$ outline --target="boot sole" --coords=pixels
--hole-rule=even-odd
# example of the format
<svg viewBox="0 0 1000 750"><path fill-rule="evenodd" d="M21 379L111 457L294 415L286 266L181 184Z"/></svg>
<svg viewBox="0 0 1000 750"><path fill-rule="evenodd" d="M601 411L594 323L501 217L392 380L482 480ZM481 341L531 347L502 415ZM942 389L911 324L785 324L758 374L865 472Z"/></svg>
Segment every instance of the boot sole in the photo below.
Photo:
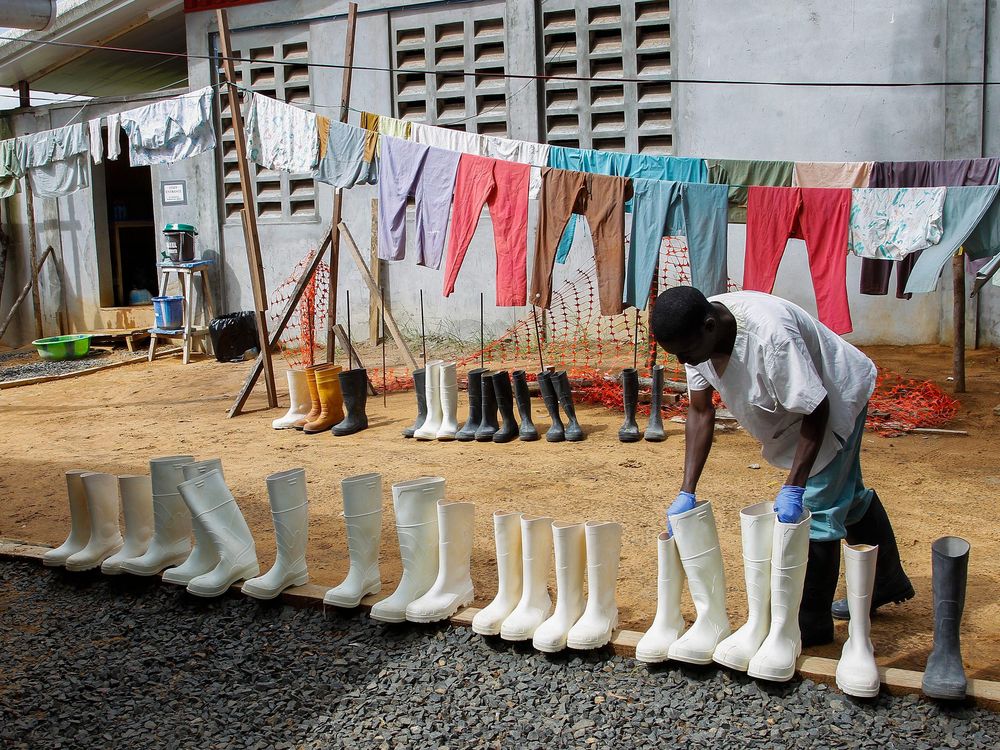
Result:
<svg viewBox="0 0 1000 750"><path fill-rule="evenodd" d="M713 661L718 664L729 669L745 673L749 667L749 659L739 662L729 659L719 658L713 655Z"/></svg>
<svg viewBox="0 0 1000 750"><path fill-rule="evenodd" d="M959 690L953 691L930 689L926 687L922 687L922 692L926 697L937 700L959 701L967 699L967 690Z"/></svg>
<svg viewBox="0 0 1000 750"><path fill-rule="evenodd" d="M499 626L494 628L484 628L478 627L474 624L471 626L473 631L479 635L486 636L497 636L500 634L500 630Z"/></svg>
<svg viewBox="0 0 1000 750"><path fill-rule="evenodd" d="M275 599L283 593L286 589L304 585L308 582L309 578L308 574L304 574L288 582L276 590L270 591L253 587L248 588L246 584L241 587L241 591L246 595L259 600L267 601Z"/></svg>
<svg viewBox="0 0 1000 750"><path fill-rule="evenodd" d="M566 649L568 644L564 642L562 645L553 647L548 644L537 644L533 642L532 645L537 651L544 653L557 653Z"/></svg>
<svg viewBox="0 0 1000 750"><path fill-rule="evenodd" d="M666 662L669 658L667 654L663 654L662 656L658 655L654 657L650 656L640 655L637 651L636 660L645 664L656 664Z"/></svg>
<svg viewBox="0 0 1000 750"><path fill-rule="evenodd" d="M158 567L152 569L148 568L140 570L132 570L123 563L121 567L121 572L146 577L157 575L161 573L168 568L180 565L187 559L189 553L184 553L183 555L179 555L164 562Z"/></svg>
<svg viewBox="0 0 1000 750"><path fill-rule="evenodd" d="M837 680L836 683L839 690L848 695L859 698L873 698L878 696L880 692L880 687L876 687L875 689L865 688L857 688L855 687Z"/></svg>
<svg viewBox="0 0 1000 750"><path fill-rule="evenodd" d="M190 584L186 587L187 592L195 596L206 598L212 598L220 596L230 589L233 585L242 580L246 580L250 578L256 577L260 574L259 565L255 564L243 569L237 573L223 586L211 589L197 588L192 589Z"/></svg>
<svg viewBox="0 0 1000 750"><path fill-rule="evenodd" d="M519 440L523 442L533 442L539 440L539 436L536 434L532 435L524 436L519 436Z"/></svg>
<svg viewBox="0 0 1000 750"><path fill-rule="evenodd" d="M356 600L352 599L334 598L329 597L329 592L324 596L323 601L324 604L347 609L352 609L358 607L365 596L377 594L381 591L381 583L370 588L363 593Z"/></svg>
<svg viewBox="0 0 1000 750"><path fill-rule="evenodd" d="M623 443L632 443L639 442L642 438L642 436L638 434L632 435L624 435L619 434L619 441Z"/></svg>
<svg viewBox="0 0 1000 750"><path fill-rule="evenodd" d="M428 616L406 616L407 621L418 623L432 623L447 619L454 615L460 608L467 607L472 604L474 597L472 594L467 597L463 597L456 601L453 606L443 613L438 613Z"/></svg>
<svg viewBox="0 0 1000 750"><path fill-rule="evenodd" d="M387 616L379 614L369 613L370 619L380 622L392 624L397 624L406 622L405 612L398 616L394 615Z"/></svg>
<svg viewBox="0 0 1000 750"><path fill-rule="evenodd" d="M105 560L120 551L123 545L119 545L116 549L110 550L95 562L84 566L66 564L65 567L67 571L74 572L83 572L97 568L100 568Z"/></svg>

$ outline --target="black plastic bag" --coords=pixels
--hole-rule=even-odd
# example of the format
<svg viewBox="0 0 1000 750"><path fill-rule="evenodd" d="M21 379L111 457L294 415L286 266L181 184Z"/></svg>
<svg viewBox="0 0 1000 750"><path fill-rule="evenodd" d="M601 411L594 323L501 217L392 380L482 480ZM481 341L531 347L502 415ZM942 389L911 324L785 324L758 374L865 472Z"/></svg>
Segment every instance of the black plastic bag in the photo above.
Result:
<svg viewBox="0 0 1000 750"><path fill-rule="evenodd" d="M241 311L220 316L212 320L209 325L209 331L216 359L220 362L245 360L247 352L252 350L254 356L259 353L259 341L254 311Z"/></svg>

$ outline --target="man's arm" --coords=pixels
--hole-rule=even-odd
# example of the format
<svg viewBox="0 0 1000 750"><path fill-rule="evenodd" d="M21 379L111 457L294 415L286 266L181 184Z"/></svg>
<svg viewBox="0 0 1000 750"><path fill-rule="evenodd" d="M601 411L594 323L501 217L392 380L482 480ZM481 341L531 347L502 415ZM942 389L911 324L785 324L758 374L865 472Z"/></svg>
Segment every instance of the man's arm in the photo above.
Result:
<svg viewBox="0 0 1000 750"><path fill-rule="evenodd" d="M685 428L685 458L682 491L694 494L703 469L711 449L715 423L715 409L713 401L714 388L690 391L690 399Z"/></svg>
<svg viewBox="0 0 1000 750"><path fill-rule="evenodd" d="M803 418L795 455L786 483L787 486L804 487L808 478L823 441L829 416L829 398L825 397L811 414L807 415Z"/></svg>

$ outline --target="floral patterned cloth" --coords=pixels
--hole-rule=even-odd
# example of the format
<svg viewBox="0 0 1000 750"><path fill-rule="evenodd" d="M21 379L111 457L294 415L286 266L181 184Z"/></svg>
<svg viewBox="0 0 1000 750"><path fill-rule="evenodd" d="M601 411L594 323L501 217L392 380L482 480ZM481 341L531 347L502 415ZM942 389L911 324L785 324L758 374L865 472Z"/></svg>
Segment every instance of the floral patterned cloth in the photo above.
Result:
<svg viewBox="0 0 1000 750"><path fill-rule="evenodd" d="M849 250L858 256L868 258L899 260L910 254L938 243L943 235L943 209L946 187L932 188L858 188L852 190L852 204L850 216Z"/></svg>

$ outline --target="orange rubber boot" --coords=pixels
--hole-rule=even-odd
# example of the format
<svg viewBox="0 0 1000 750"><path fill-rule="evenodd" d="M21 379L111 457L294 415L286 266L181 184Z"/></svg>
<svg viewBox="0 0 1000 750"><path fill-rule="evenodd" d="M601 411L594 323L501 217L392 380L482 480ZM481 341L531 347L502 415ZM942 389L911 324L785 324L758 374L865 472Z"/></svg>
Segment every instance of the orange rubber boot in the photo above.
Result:
<svg viewBox="0 0 1000 750"><path fill-rule="evenodd" d="M344 417L342 396L340 387L339 376L342 369L340 366L329 366L315 370L315 380L321 406L320 414L316 419L304 425L303 430L305 434L314 434L328 430L334 425L342 421Z"/></svg>

